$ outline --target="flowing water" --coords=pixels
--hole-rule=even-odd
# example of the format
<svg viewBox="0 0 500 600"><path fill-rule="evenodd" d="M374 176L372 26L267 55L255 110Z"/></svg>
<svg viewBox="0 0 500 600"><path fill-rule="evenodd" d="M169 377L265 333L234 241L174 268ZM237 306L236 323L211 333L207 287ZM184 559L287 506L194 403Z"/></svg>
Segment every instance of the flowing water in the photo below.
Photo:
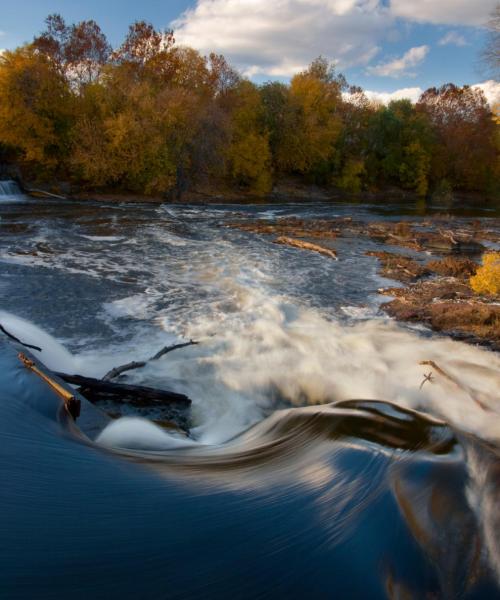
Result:
<svg viewBox="0 0 500 600"><path fill-rule="evenodd" d="M118 364L149 358L165 345L194 338L199 344L174 352L128 375L126 381L183 392L193 400L190 438L171 433L133 414L114 421L87 438L58 417L56 402L21 390L25 375L6 349L3 365L11 365L14 396L6 384L1 399L2 493L0 577L11 597L77 597L211 598L302 597L498 597L500 524L495 509L499 497L497 445L500 441L500 355L429 333L423 326L401 327L381 314L377 288L390 283L377 275L377 263L365 251L382 247L364 238L346 237L335 241L339 261L274 244L272 240L230 227L231 223L257 218L353 216L357 219L398 219L404 207L336 204L233 206L162 206L28 201L0 206L0 323L19 338L44 349L35 356L51 369L99 377ZM442 379L419 387L427 370L418 362L433 359L493 409L487 413L471 401L470 394Z"/></svg>
<svg viewBox="0 0 500 600"><path fill-rule="evenodd" d="M25 197L22 193L18 185L15 181L9 180L0 180L0 202L8 202L10 203L14 201L25 200Z"/></svg>

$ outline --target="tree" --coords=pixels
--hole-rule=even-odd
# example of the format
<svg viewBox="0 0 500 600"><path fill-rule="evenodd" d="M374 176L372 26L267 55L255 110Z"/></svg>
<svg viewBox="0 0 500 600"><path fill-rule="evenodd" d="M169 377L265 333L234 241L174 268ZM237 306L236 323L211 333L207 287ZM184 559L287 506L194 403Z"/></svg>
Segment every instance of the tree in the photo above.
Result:
<svg viewBox="0 0 500 600"><path fill-rule="evenodd" d="M290 86L290 101L295 119L295 134L286 138L293 143L292 148L294 153L290 158L290 170L299 173L308 175L317 180L325 182L328 178L335 152L335 143L340 133L341 127L341 122L337 113L341 102L341 92L343 84L343 79L335 76L333 68L324 59L320 58L313 61L308 69L293 77Z"/></svg>
<svg viewBox="0 0 500 600"><path fill-rule="evenodd" d="M341 131L337 140L334 165L335 184L345 191L359 193L367 181L366 163L369 151L369 126L375 110L375 106L368 99L360 87L351 86L345 99L340 103L338 113L342 123Z"/></svg>
<svg viewBox="0 0 500 600"><path fill-rule="evenodd" d="M271 153L269 147L269 137L264 125L263 114L260 94L256 86L248 81L242 81L234 92L235 102L231 120L231 138L226 154L230 176L234 182L258 194L264 194L271 188Z"/></svg>
<svg viewBox="0 0 500 600"><path fill-rule="evenodd" d="M426 114L416 110L410 100L404 100L391 101L387 107L381 107L373 114L368 134L370 142L370 153L367 160L367 165L372 181L377 181L379 185L385 183L389 183L411 190L415 190L421 197L427 193L432 147L432 135L429 121Z"/></svg>
<svg viewBox="0 0 500 600"><path fill-rule="evenodd" d="M94 82L98 79L103 67L107 62L111 52L111 48L105 36L96 22L92 20L84 21L68 26L60 15L54 14L46 18L46 30L33 40L33 46L37 52L47 57L57 68L62 75L75 87L81 90L84 85Z"/></svg>
<svg viewBox="0 0 500 600"><path fill-rule="evenodd" d="M128 63L143 66L163 52L168 52L175 42L174 36L172 30L156 30L153 25L144 21L135 21L129 28L126 38L119 48L113 52L113 60L119 63Z"/></svg>
<svg viewBox="0 0 500 600"><path fill-rule="evenodd" d="M430 120L436 141L434 145L431 166L431 175L435 183L445 179L458 189L480 190L485 191L497 180L499 172L498 151L496 144L496 125L493 120L490 108L482 91L468 86L458 87L450 83L438 88L430 88L422 94L417 105L417 111L426 116Z"/></svg>
<svg viewBox="0 0 500 600"><path fill-rule="evenodd" d="M19 149L22 162L28 165L32 171L48 177L64 171L70 150L72 127L74 123L74 102L66 81L53 62L43 55L37 52L33 46L27 45L12 51L5 51L0 57L0 142Z"/></svg>

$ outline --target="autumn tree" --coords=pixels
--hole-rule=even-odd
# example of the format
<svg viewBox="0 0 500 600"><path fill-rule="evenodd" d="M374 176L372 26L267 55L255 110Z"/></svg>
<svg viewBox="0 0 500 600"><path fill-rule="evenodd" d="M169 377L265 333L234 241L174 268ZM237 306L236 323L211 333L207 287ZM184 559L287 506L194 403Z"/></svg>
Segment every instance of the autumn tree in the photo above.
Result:
<svg viewBox="0 0 500 600"><path fill-rule="evenodd" d="M482 91L468 86L458 87L450 83L438 88L431 88L422 94L417 105L417 111L427 117L431 124L436 141L434 145L431 166L431 175L435 183L445 179L458 189L481 190L485 191L497 180L499 172L498 155L495 136L497 127L493 120L490 108Z"/></svg>
<svg viewBox="0 0 500 600"><path fill-rule="evenodd" d="M334 70L325 59L320 58L313 61L309 68L293 77L290 86L290 101L298 115L298 121L294 141L294 153L290 167L294 171L323 181L328 178L335 152L335 143L340 133L341 123L338 113L338 109L341 102L341 93L344 80L336 75Z"/></svg>
<svg viewBox="0 0 500 600"><path fill-rule="evenodd" d="M168 51L173 45L175 41L172 30L156 30L153 25L145 21L136 21L130 26L126 37L122 44L114 51L112 56L113 60L119 63L127 63L139 65L145 65L151 61L155 60L161 54Z"/></svg>
<svg viewBox="0 0 500 600"><path fill-rule="evenodd" d="M274 180L291 175L310 182L336 186L351 192L392 185L426 194L430 185L451 185L459 189L491 191L500 179L498 156L500 141L498 127L481 91L449 85L425 91L416 107L408 101L391 102L387 107L373 105L359 88L348 87L345 78L324 58L315 59L308 68L294 76L289 84L270 82L258 87L243 77L219 54L202 55L195 49L176 45L173 33L140 20L131 25L122 44L112 51L100 27L92 20L68 25L59 14L48 16L45 29L31 44L3 54L0 59L0 149L2 161L14 161L28 169L30 178L69 178L79 185L174 196L200 183L237 187L255 194L267 194Z"/></svg>
<svg viewBox="0 0 500 600"><path fill-rule="evenodd" d="M237 88L233 91L234 101L234 106L231 117L231 134L229 144L225 153L228 166L228 172L235 183L257 194L265 194L271 188L271 156L268 133L265 127L261 97L256 86L248 81L241 81Z"/></svg>
<svg viewBox="0 0 500 600"><path fill-rule="evenodd" d="M300 150L300 141L299 128L301 124L301 112L299 103L292 98L289 86L278 82L268 82L262 86L260 90L265 127L269 133L269 143L274 171L278 176L293 172L296 168L296 157Z"/></svg>
<svg viewBox="0 0 500 600"><path fill-rule="evenodd" d="M5 51L0 57L0 142L18 149L23 163L35 173L47 177L64 171L70 150L72 129L74 122L74 112L73 99L66 81L54 64L44 55L37 52L33 46L27 45L12 51Z"/></svg>
<svg viewBox="0 0 500 600"><path fill-rule="evenodd" d="M336 149L334 163L334 184L347 192L359 193L367 183L366 163L369 150L369 128L371 120L376 108L368 99L361 88L350 85L346 98L340 103L338 112L342 125L336 144Z"/></svg>
<svg viewBox="0 0 500 600"><path fill-rule="evenodd" d="M85 85L97 80L111 53L111 48L104 34L96 22L92 20L84 21L68 26L60 15L54 14L46 18L46 29L33 40L33 47L37 52L47 57L70 83L80 89Z"/></svg>

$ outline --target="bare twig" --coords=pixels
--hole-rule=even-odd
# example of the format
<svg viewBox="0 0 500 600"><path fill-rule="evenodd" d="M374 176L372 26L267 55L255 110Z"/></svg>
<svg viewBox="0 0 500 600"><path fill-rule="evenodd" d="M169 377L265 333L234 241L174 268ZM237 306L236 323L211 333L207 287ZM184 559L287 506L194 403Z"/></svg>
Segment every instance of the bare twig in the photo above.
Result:
<svg viewBox="0 0 500 600"><path fill-rule="evenodd" d="M426 382L433 383L433 373L431 372L427 373L429 374L424 374L424 378L419 388L421 390Z"/></svg>
<svg viewBox="0 0 500 600"><path fill-rule="evenodd" d="M472 401L478 405L482 410L488 411L492 412L492 409L481 401L473 390L467 386L461 383L445 371L440 367L433 361L421 361L420 365L430 366L440 375L446 379L456 387L461 390L468 394ZM420 387L420 390L425 382L425 378Z"/></svg>
<svg viewBox="0 0 500 600"><path fill-rule="evenodd" d="M188 342L164 347L157 353L152 357L148 360L157 360L166 354L179 349L193 345L197 345L200 343L195 341L191 340Z"/></svg>
<svg viewBox="0 0 500 600"><path fill-rule="evenodd" d="M104 375L101 381L109 381L121 374L128 371L138 369L144 367L148 362L159 359L166 354L179 349L193 345L197 345L199 342L191 340L189 342L177 344L170 346L166 346L146 361L134 361L114 368Z"/></svg>
<svg viewBox="0 0 500 600"><path fill-rule="evenodd" d="M146 364L145 360L141 362L131 362L114 368L104 375L102 379L104 381L108 381L127 371L144 367Z"/></svg>
<svg viewBox="0 0 500 600"><path fill-rule="evenodd" d="M0 330L11 339L16 342L24 346L25 347L36 350L42 353L42 349L40 347L26 343L23 342L9 332L0 324Z"/></svg>

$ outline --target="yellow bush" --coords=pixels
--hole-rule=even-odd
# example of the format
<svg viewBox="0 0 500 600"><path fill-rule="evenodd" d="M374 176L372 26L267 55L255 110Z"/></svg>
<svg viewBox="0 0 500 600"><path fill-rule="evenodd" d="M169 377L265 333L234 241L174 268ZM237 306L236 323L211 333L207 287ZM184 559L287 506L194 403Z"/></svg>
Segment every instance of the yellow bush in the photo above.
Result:
<svg viewBox="0 0 500 600"><path fill-rule="evenodd" d="M483 293L496 295L500 295L500 252L491 252L483 254L482 266L477 270L476 274L470 280L470 284L473 290L477 293Z"/></svg>

